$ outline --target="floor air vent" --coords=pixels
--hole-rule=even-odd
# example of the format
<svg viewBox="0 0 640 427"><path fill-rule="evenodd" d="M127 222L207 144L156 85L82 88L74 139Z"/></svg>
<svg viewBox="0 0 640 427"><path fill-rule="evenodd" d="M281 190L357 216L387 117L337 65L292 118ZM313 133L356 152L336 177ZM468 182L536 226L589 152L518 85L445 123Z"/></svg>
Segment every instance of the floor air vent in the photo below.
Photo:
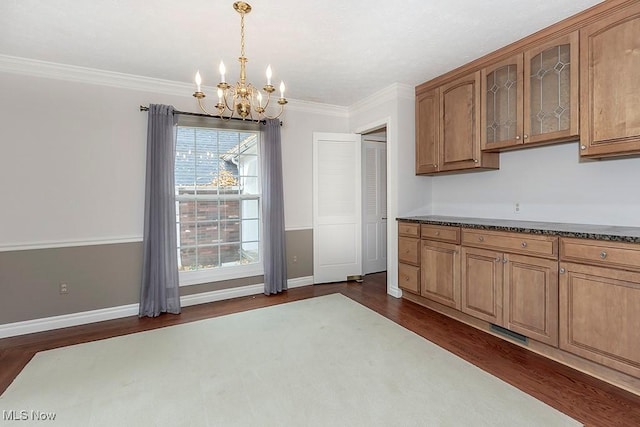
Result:
<svg viewBox="0 0 640 427"><path fill-rule="evenodd" d="M494 324L491 324L490 328L492 331L525 345L528 345L528 338L525 336L514 332Z"/></svg>

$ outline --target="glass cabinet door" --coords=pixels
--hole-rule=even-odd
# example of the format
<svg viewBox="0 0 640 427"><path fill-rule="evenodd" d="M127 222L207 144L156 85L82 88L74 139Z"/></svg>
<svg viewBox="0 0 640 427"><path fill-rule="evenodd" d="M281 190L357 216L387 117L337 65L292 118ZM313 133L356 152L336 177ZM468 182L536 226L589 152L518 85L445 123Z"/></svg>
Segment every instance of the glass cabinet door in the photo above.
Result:
<svg viewBox="0 0 640 427"><path fill-rule="evenodd" d="M525 143L548 142L554 142L571 139L578 136L578 111L577 107L578 93L578 33L574 32L568 35L544 44L525 52L524 65L524 115L525 119L523 139Z"/></svg>
<svg viewBox="0 0 640 427"><path fill-rule="evenodd" d="M522 74L523 55L519 54L507 60L493 65L482 70L482 116L481 120L482 126L481 143L483 151L521 145L523 132L522 117L523 117L522 100L523 93Z"/></svg>

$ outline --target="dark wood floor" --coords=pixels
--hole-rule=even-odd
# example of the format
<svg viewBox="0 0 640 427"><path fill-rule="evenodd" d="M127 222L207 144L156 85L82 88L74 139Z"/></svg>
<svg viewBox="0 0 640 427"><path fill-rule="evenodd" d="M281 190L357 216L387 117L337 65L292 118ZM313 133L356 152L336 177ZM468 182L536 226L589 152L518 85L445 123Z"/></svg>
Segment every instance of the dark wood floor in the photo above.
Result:
<svg viewBox="0 0 640 427"><path fill-rule="evenodd" d="M15 337L0 339L0 394L5 390L36 352L60 347L184 323L272 305L334 293L340 293L366 306L542 401L589 426L640 426L640 397L612 386L557 363L546 359L517 346L408 301L391 297L386 294L386 274L367 275L363 283L348 282L301 287L273 296L257 295L184 308L181 315L164 315L154 319L132 317Z"/></svg>

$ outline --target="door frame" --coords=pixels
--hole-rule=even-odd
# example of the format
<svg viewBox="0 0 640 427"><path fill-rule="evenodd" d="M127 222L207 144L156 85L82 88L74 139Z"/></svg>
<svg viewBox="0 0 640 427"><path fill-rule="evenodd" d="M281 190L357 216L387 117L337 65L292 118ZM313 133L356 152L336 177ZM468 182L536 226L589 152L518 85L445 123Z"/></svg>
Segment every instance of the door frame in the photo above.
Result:
<svg viewBox="0 0 640 427"><path fill-rule="evenodd" d="M395 135L392 121L390 116L386 116L378 119L356 128L353 133L362 135L386 127L387 137L386 184L387 188L387 217L394 221L397 215L397 197L396 192L388 190L394 188L397 180L396 172L396 168L392 167L392 163L397 161L397 144L392 136ZM395 243L397 240L397 227L389 226L389 219L387 225L387 293L399 299L402 295L402 291L397 287L397 247Z"/></svg>

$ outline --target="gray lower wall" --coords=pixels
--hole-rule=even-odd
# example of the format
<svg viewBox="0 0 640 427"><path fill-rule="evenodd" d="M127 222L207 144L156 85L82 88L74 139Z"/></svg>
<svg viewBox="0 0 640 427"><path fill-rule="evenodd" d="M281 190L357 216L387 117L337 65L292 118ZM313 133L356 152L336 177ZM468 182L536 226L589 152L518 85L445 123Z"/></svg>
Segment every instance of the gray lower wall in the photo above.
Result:
<svg viewBox="0 0 640 427"><path fill-rule="evenodd" d="M126 243L0 252L0 324L4 324L138 303L141 276L142 254L142 242ZM313 232L309 230L286 231L288 274L289 279L313 276ZM263 276L246 278L182 287L180 295L189 295L262 283ZM60 282L67 282L69 291L67 295L59 295ZM298 262L292 262L295 255Z"/></svg>

